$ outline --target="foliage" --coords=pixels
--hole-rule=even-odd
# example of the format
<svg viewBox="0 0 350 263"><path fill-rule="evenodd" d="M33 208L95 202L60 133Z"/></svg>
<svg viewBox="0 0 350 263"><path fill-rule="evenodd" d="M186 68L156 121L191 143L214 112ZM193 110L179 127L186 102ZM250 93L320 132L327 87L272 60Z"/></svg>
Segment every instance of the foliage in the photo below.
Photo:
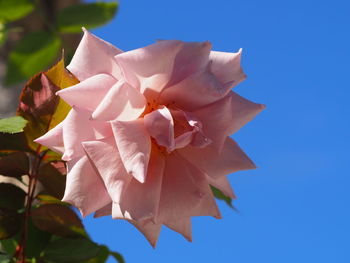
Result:
<svg viewBox="0 0 350 263"><path fill-rule="evenodd" d="M24 37L19 40L15 46L10 52L8 58L8 62L5 80L5 85L11 85L27 79L36 73L48 67L59 55L60 51L64 45L64 41L68 39L74 34L80 34L82 26L91 29L104 25L112 20L116 13L118 6L117 2L112 2L82 3L69 6L59 11L54 15L48 13L50 8L43 8L47 1L43 0L0 0L0 46L6 43L9 34L13 31L22 31L15 22L26 18L29 14L33 17L40 17L44 26L41 31L27 32ZM70 34L67 39L67 33Z"/></svg>
<svg viewBox="0 0 350 263"><path fill-rule="evenodd" d="M124 262L123 258L119 253L111 251L105 246L93 242L87 233L78 215L68 204L60 201L63 195L65 186L65 163L61 161L61 157L42 146L33 142L34 139L42 135L62 121L71 108L57 97L54 92L80 82L74 76L65 69L63 58L57 64L48 70L35 75L25 86L20 97L20 102L17 112L17 116L0 121L0 173L1 177L0 190L0 262L78 262L103 263L110 256L120 262ZM8 142L17 138L16 143Z"/></svg>

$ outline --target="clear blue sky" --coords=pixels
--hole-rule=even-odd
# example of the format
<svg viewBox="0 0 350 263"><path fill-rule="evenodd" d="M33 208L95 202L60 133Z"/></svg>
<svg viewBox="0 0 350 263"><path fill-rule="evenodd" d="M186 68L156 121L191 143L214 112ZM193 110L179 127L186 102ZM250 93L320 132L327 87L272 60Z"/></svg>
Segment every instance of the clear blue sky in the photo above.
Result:
<svg viewBox="0 0 350 263"><path fill-rule="evenodd" d="M129 50L152 43L156 39L174 39L200 41L210 40L216 50L234 52L243 47L243 67L249 78L235 89L238 93L252 100L266 104L268 108L253 121L233 136L256 163L259 168L253 171L241 172L228 176L238 196L235 206L241 211L237 214L220 202L223 219L197 218L193 221L193 243L189 243L181 236L164 228L156 249L152 249L142 235L129 224L107 218L95 220L90 217L84 221L95 241L106 244L123 254L128 263L150 262L155 263L189 262L286 263L346 263L350 262L350 200L349 196L350 180L349 168L350 160L350 83L350 2L346 0L290 0L286 1L276 0L218 0L214 1L184 0L171 1L161 0L121 0L119 13L112 23L93 32L124 50Z"/></svg>

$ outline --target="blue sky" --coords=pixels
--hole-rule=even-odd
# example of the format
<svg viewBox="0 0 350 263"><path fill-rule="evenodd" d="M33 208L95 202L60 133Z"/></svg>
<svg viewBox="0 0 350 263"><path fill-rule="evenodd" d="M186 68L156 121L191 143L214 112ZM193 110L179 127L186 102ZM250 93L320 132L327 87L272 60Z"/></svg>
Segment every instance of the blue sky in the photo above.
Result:
<svg viewBox="0 0 350 263"><path fill-rule="evenodd" d="M87 218L85 224L95 241L106 244L124 255L127 263L146 262L183 262L291 263L330 262L342 263L350 262L350 228L349 191L350 181L348 167L350 160L350 104L349 78L350 74L350 2L337 0L327 1L296 0L292 1L254 0L231 1L183 0L172 1L156 0L121 0L119 13L113 22L93 32L124 50L129 50L152 43L156 39L174 39L198 41L210 40L216 50L234 52L243 47L243 67L249 78L234 89L240 94L254 101L266 104L267 108L263 113L233 136L260 168L256 170L236 173L228 176L239 199L234 203L240 212L236 213L220 202L223 219L197 218L193 219L193 243L189 243L176 233L164 228L162 232L156 249L151 248L142 235L130 225L122 221L114 221L108 218L97 219Z"/></svg>

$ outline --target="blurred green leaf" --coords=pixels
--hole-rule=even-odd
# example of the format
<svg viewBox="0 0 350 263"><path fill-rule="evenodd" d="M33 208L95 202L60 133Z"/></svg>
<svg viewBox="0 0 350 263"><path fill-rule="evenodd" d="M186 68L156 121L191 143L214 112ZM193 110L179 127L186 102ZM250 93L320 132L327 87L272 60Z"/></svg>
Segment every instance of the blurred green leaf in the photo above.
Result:
<svg viewBox="0 0 350 263"><path fill-rule="evenodd" d="M66 176L61 173L58 169L54 167L52 163L45 163L40 167L38 175L38 179L43 185L45 189L44 192L45 192L59 199L62 199L64 194L65 188Z"/></svg>
<svg viewBox="0 0 350 263"><path fill-rule="evenodd" d="M234 209L235 209L233 205L232 204L232 199L224 194L218 189L211 185L212 186L210 186L213 193L215 197L216 198L220 200L222 200L230 207Z"/></svg>
<svg viewBox="0 0 350 263"><path fill-rule="evenodd" d="M22 217L14 211L9 209L4 208L0 208L0 239L6 239L11 237L17 233L20 229L21 225L21 221Z"/></svg>
<svg viewBox="0 0 350 263"><path fill-rule="evenodd" d="M14 84L29 78L33 75L39 72L49 66L56 57L61 45L61 41L59 37L55 34L47 32L40 31L30 33L23 37L13 50L10 52L5 80L6 85Z"/></svg>
<svg viewBox="0 0 350 263"><path fill-rule="evenodd" d="M11 261L11 257L8 255L0 254L0 263L10 263Z"/></svg>
<svg viewBox="0 0 350 263"><path fill-rule="evenodd" d="M28 258L37 257L39 257L43 251L50 241L52 235L49 233L41 230L36 227L30 217L28 224L28 237L26 245L26 254Z"/></svg>
<svg viewBox="0 0 350 263"><path fill-rule="evenodd" d="M5 24L0 21L0 46L4 44L7 39L8 33L7 29L6 28Z"/></svg>
<svg viewBox="0 0 350 263"><path fill-rule="evenodd" d="M107 2L109 3L101 2L95 3L86 3L74 5L68 7L62 10L58 15L57 21L59 30L65 33L81 33L81 27L85 27L89 29L104 25L111 20L115 16L118 6L118 2Z"/></svg>
<svg viewBox="0 0 350 263"><path fill-rule="evenodd" d="M110 256L111 255L120 263L125 263L125 261L123 257L120 253L116 252L110 252Z"/></svg>
<svg viewBox="0 0 350 263"><path fill-rule="evenodd" d="M6 183L0 183L0 207L15 211L24 207L24 202L26 194L22 189L12 184Z"/></svg>
<svg viewBox="0 0 350 263"><path fill-rule="evenodd" d="M41 204L56 204L65 205L69 206L69 204L61 201L61 200L54 197L50 195L40 194L35 198L39 200Z"/></svg>
<svg viewBox="0 0 350 263"><path fill-rule="evenodd" d="M73 237L82 236L86 237L87 235L84 229L84 227L80 219L72 209L64 205L56 204L47 204L39 207L32 211L31 217L35 226L43 231L46 231L55 235L65 237L69 236Z"/></svg>
<svg viewBox="0 0 350 263"><path fill-rule="evenodd" d="M34 7L34 5L32 1L28 0L0 0L0 20L11 21L13 21L21 18L33 11Z"/></svg>
<svg viewBox="0 0 350 263"><path fill-rule="evenodd" d="M100 250L96 257L90 259L85 261L84 261L78 263L105 263L107 260L109 256L109 250L106 246L102 245L100 246Z"/></svg>
<svg viewBox="0 0 350 263"><path fill-rule="evenodd" d="M15 253L17 245L18 245L17 240L14 238L10 238L12 239L6 239L0 240L1 246L6 253L10 255L13 255Z"/></svg>
<svg viewBox="0 0 350 263"><path fill-rule="evenodd" d="M24 175L28 174L29 168L29 163L28 156L23 152L15 152L10 154L0 157L0 175L19 178L23 175Z"/></svg>
<svg viewBox="0 0 350 263"><path fill-rule="evenodd" d="M0 119L0 132L4 133L8 133L12 134L22 132L28 121L23 118L24 117L18 116L13 116L15 117L3 118L5 119Z"/></svg>
<svg viewBox="0 0 350 263"><path fill-rule="evenodd" d="M67 239L69 238L63 238L54 241L48 245L44 251L43 256L44 260L56 262L67 263L71 263L83 261L88 260L95 257L99 254L101 248L95 243L87 239L81 238Z"/></svg>

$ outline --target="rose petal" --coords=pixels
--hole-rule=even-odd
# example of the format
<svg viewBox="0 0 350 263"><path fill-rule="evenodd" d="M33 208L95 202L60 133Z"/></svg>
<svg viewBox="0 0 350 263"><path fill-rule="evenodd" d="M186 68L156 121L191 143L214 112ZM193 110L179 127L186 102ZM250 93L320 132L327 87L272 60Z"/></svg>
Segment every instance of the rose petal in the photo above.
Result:
<svg viewBox="0 0 350 263"><path fill-rule="evenodd" d="M166 105L168 104L172 104L179 108L183 110L190 111L197 109L221 99L226 95L227 91L217 79L209 70L204 70L191 75L180 82L163 90L160 95L160 104Z"/></svg>
<svg viewBox="0 0 350 263"><path fill-rule="evenodd" d="M82 143L85 151L89 158L91 163L96 169L100 175L107 189L109 194L114 202L119 203L122 195L125 191L132 178L126 171L124 167L123 163L120 157L114 138L110 137L99 141L91 141Z"/></svg>
<svg viewBox="0 0 350 263"><path fill-rule="evenodd" d="M174 133L174 124L172 116L168 108L163 106L162 108L156 110L144 116L145 126L150 136L153 137L157 141L158 145L166 147L170 153L175 148Z"/></svg>
<svg viewBox="0 0 350 263"><path fill-rule="evenodd" d="M202 203L202 200L207 200L207 198L212 198L214 203L215 203L212 193L205 175L175 152L167 156L162 186L158 220L165 224L168 222L173 222L181 218L202 215L210 215L217 216L217 209L212 207L212 202Z"/></svg>
<svg viewBox="0 0 350 263"><path fill-rule="evenodd" d="M102 180L99 175L95 172L88 159L86 155L81 158L77 159L67 162L68 170L65 193L62 201L67 202L77 207L80 211L83 217L84 217L93 212L105 206L111 202L111 198L109 196Z"/></svg>
<svg viewBox="0 0 350 263"><path fill-rule="evenodd" d="M98 74L104 73L112 75L118 79L120 78L120 70L118 66L115 62L114 57L118 54L122 53L122 51L109 43L99 38L83 28L84 35L70 63L66 68L70 71L81 81L91 77Z"/></svg>
<svg viewBox="0 0 350 263"><path fill-rule="evenodd" d="M56 93L58 95L70 105L72 106L76 106L83 109L94 111L99 104L102 100L110 88L115 84L117 80L111 76L106 74L98 74L87 79L75 85L61 90Z"/></svg>
<svg viewBox="0 0 350 263"><path fill-rule="evenodd" d="M191 112L194 116L200 120L203 126L203 131L206 136L213 141L213 144L219 151L226 139L226 137L239 130L243 126L250 121L260 112L266 107L263 105L254 103L240 96L236 93L231 91L224 98L198 110Z"/></svg>
<svg viewBox="0 0 350 263"><path fill-rule="evenodd" d="M152 153L148 169L147 180L143 183L141 183L135 179L132 179L126 190L123 194L120 204L120 212L127 218L132 219L137 221L141 221L146 219L150 219L154 220L157 215L159 206L160 195L165 162L163 156L156 151L152 151Z"/></svg>
<svg viewBox="0 0 350 263"><path fill-rule="evenodd" d="M151 148L151 141L149 136L145 128L143 119L137 119L137 120L125 122L121 121L112 121L111 124L118 149L126 170L127 172L132 174L139 182L143 183L146 181L147 169L150 156Z"/></svg>
<svg viewBox="0 0 350 263"><path fill-rule="evenodd" d="M34 142L41 144L47 147L52 150L57 152L61 154L63 154L64 150L63 139L63 121L56 126L50 130L45 134L42 136L34 140Z"/></svg>
<svg viewBox="0 0 350 263"><path fill-rule="evenodd" d="M124 81L120 80L109 90L92 115L92 119L103 121L116 120L125 121L129 121L137 119L143 112L146 105L146 101L143 95L138 91L126 83Z"/></svg>
<svg viewBox="0 0 350 263"><path fill-rule="evenodd" d="M211 185L220 190L225 195L233 199L236 199L236 197L230 184L226 176L222 176L218 178L214 178L209 176L207 178L210 185Z"/></svg>
<svg viewBox="0 0 350 263"><path fill-rule="evenodd" d="M154 249L155 247L161 230L162 224L152 222L151 220L142 221L138 222L130 220L129 222L135 226L146 238L152 246Z"/></svg>
<svg viewBox="0 0 350 263"><path fill-rule="evenodd" d="M175 231L181 234L190 242L192 242L192 229L191 218L189 217L185 218L179 218L178 220L172 221L168 221L164 224L168 227L174 231Z"/></svg>
<svg viewBox="0 0 350 263"><path fill-rule="evenodd" d="M211 69L218 79L226 88L228 90L237 85L246 78L246 76L243 71L240 65L242 49L240 49L237 53L233 53L213 51L211 52L209 57L211 62Z"/></svg>
<svg viewBox="0 0 350 263"><path fill-rule="evenodd" d="M109 124L90 120L91 116L91 112L75 107L73 107L69 113L64 121L63 126L63 138L65 150L62 160L69 160L85 155L83 148L81 144L84 141L88 141L97 139L101 138L105 136L111 135L111 130Z"/></svg>
<svg viewBox="0 0 350 263"><path fill-rule="evenodd" d="M142 93L148 88L158 91L167 83L173 70L174 60L176 55L184 43L180 41L168 40L170 41L161 41L151 45L138 49L122 53L116 56L115 58L119 66L121 67L124 77L129 84L136 88L139 88ZM158 86L149 87L141 84L142 80L157 75L163 75L167 76L161 78L165 81L163 83L157 82Z"/></svg>
<svg viewBox="0 0 350 263"><path fill-rule="evenodd" d="M237 171L243 170L254 169L255 167L254 163L250 160L248 156L243 152L235 141L229 137L227 137L221 151L219 151L214 147L210 145L204 148L200 148L189 146L177 150L179 154L189 161L204 173L213 178L218 178Z"/></svg>

